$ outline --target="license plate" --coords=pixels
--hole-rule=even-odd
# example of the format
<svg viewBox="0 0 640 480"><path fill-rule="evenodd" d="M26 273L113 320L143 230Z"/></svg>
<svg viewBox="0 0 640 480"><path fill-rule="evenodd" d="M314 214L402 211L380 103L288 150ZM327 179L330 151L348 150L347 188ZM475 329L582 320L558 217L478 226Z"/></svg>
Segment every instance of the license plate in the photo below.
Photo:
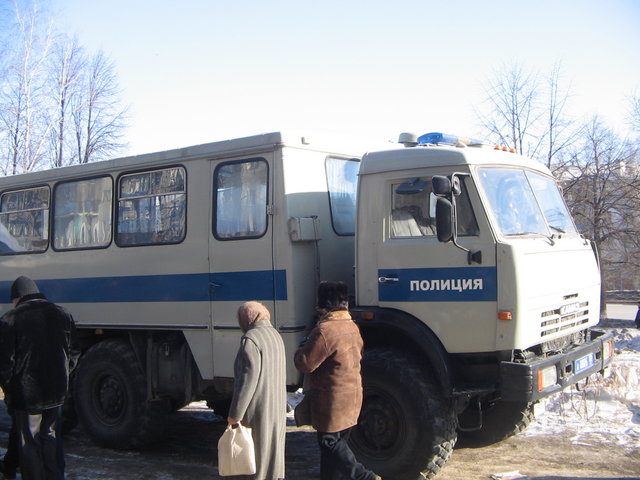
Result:
<svg viewBox="0 0 640 480"><path fill-rule="evenodd" d="M578 359L574 363L574 372L577 374L589 369L595 364L595 353L591 353L587 355Z"/></svg>

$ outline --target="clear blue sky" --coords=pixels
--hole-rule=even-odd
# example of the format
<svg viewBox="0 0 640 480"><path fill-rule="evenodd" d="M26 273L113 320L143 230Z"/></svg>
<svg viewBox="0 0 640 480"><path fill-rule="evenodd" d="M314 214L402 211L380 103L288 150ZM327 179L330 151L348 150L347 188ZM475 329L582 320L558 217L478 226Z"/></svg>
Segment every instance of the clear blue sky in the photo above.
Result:
<svg viewBox="0 0 640 480"><path fill-rule="evenodd" d="M115 63L125 102L131 106L128 155L142 153L277 130L325 131L394 142L401 131L443 131L473 136L477 131L474 107L485 98L483 83L513 61L546 74L555 62L561 62L565 81L574 95L569 111L579 118L599 114L614 128L622 128L630 95L640 95L640 0L435 1L399 0L338 1L196 0L171 1L112 0L102 3L83 0L52 0L58 28L70 34L77 34L81 44L93 51L101 48Z"/></svg>

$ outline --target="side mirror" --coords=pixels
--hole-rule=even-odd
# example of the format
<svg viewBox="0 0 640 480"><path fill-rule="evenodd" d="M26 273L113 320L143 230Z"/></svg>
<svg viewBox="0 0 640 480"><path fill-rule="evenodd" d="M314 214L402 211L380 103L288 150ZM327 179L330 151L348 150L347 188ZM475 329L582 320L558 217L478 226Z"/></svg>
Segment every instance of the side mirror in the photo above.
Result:
<svg viewBox="0 0 640 480"><path fill-rule="evenodd" d="M453 210L453 205L449 200L438 196L436 203L436 227L437 237L439 241L445 243L453 240L453 227L454 223Z"/></svg>
<svg viewBox="0 0 640 480"><path fill-rule="evenodd" d="M432 185L433 193L437 196L446 196L452 194L452 187L451 182L449 178L445 176L432 176Z"/></svg>
<svg viewBox="0 0 640 480"><path fill-rule="evenodd" d="M434 176L432 179L433 193L437 196L451 197L452 196L459 196L462 191L461 183L458 176L454 174L452 177L438 176Z"/></svg>

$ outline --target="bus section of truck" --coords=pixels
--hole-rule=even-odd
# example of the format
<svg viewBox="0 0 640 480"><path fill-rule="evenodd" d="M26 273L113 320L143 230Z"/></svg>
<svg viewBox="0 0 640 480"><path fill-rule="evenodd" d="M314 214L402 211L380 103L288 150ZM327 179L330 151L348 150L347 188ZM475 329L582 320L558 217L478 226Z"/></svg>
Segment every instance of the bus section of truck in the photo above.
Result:
<svg viewBox="0 0 640 480"><path fill-rule="evenodd" d="M0 179L0 292L3 312L10 308L8 288L20 274L33 278L49 299L66 307L76 320L82 343L82 356L76 370L67 418L75 411L88 433L98 444L118 448L136 447L157 438L168 413L194 400L204 400L223 416L233 390L233 365L241 334L235 313L242 302L256 299L266 305L291 357L312 320L317 284L322 277L347 280L352 291L357 157L321 149L299 136L287 141L281 133L273 133L170 151L39 172ZM287 367L287 384L296 389L301 379L291 360Z"/></svg>

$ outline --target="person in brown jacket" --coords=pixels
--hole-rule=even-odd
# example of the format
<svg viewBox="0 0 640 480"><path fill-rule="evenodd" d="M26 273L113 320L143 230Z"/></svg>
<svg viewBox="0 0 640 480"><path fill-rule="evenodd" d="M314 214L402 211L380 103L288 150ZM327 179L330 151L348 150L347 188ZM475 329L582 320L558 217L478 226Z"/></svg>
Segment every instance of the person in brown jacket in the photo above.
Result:
<svg viewBox="0 0 640 480"><path fill-rule="evenodd" d="M351 428L356 425L362 404L363 394L360 363L363 349L363 341L358 327L352 320L348 310L348 295L346 285L341 282L321 282L318 291L318 308L320 319L308 338L295 353L294 360L297 369L308 376L308 391L304 394L309 396L311 416L311 424L316 431L321 454L320 471L322 480L334 480L339 477L357 480L382 480L379 476L368 470L358 462L348 445Z"/></svg>

